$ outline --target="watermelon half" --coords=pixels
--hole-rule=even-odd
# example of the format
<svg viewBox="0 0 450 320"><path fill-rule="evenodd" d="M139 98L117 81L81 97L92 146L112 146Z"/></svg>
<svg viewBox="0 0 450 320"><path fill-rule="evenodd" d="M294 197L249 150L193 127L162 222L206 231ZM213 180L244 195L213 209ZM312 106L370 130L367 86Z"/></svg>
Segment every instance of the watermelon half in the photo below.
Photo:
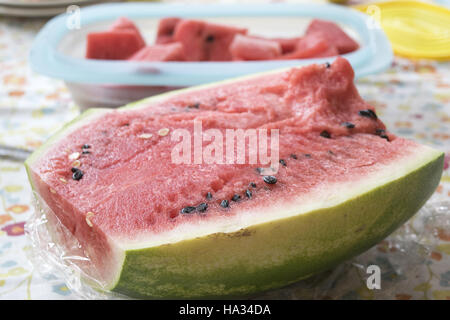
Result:
<svg viewBox="0 0 450 320"><path fill-rule="evenodd" d="M56 134L25 162L33 190L79 242L90 260L87 264L79 263L85 272L105 284L105 288L133 297L150 298L208 298L241 297L284 286L327 269L370 248L387 236L416 213L436 189L442 173L444 153L389 133L371 106L362 100L353 83L353 71L346 59L339 58L331 65L316 65L271 72L175 91L141 101L117 110L92 109L82 114ZM260 174L261 164L239 163L174 163L172 153L181 140L171 133L180 132L191 134L200 120L203 132L226 133L227 129L279 129L279 169L269 176ZM202 146L207 151L215 140L203 137Z"/></svg>

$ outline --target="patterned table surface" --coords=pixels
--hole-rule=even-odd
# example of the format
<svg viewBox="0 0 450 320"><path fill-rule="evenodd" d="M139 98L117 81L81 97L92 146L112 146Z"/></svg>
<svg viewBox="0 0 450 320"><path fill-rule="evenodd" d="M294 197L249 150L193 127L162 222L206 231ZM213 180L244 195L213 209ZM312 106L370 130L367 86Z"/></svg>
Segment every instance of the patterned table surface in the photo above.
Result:
<svg viewBox="0 0 450 320"><path fill-rule="evenodd" d="M325 274L284 289L265 294L262 298L278 298L289 299L312 298L355 299L450 299L450 116L450 63L412 61L396 58L392 67L385 73L361 79L357 83L361 95L375 106L379 115L393 133L436 147L446 153L446 168L440 184L427 207L393 235L362 255L341 265ZM27 148L36 148L64 123L78 114L79 110L71 100L70 94L62 82L34 74L28 66L27 58L32 39L45 21L0 18L0 143ZM63 280L51 273L38 273L27 258L31 246L24 233L24 223L34 210L31 203L31 192L23 164L16 162L0 160L0 299L73 299L77 296L67 288ZM382 277L381 290L368 290L365 281L367 276L365 267L373 263L381 267Z"/></svg>

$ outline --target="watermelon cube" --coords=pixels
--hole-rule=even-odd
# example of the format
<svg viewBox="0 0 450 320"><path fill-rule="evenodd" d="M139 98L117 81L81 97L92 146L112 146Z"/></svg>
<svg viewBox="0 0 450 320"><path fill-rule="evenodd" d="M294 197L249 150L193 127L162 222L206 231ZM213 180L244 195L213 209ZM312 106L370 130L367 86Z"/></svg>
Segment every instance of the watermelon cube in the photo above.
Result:
<svg viewBox="0 0 450 320"><path fill-rule="evenodd" d="M324 37L322 33L310 33L299 40L296 47L295 51L289 53L282 56L281 59L299 59L312 58L327 57L334 56L339 54L337 48L328 41L326 37Z"/></svg>
<svg viewBox="0 0 450 320"><path fill-rule="evenodd" d="M357 50L359 47L358 43L346 34L338 25L333 22L316 19L314 19L307 28L306 35L321 33L326 40L331 44L335 46L340 54L351 52Z"/></svg>
<svg viewBox="0 0 450 320"><path fill-rule="evenodd" d="M91 59L102 59L115 60L126 59L145 46L144 45L136 32L132 30L114 30L116 31L96 32L92 32L87 35L87 41L86 58Z"/></svg>
<svg viewBox="0 0 450 320"><path fill-rule="evenodd" d="M229 47L236 34L246 34L247 30L242 28L231 27L202 21L192 20L181 20L176 26L174 36L174 40L182 43L184 48L186 60L189 61L228 61L232 60L232 56Z"/></svg>
<svg viewBox="0 0 450 320"><path fill-rule="evenodd" d="M128 18L124 17L119 17L113 24L110 28L110 31L118 31L123 30L134 31L139 39L140 43L141 41L142 46L145 46L145 41L136 25L130 20Z"/></svg>
<svg viewBox="0 0 450 320"><path fill-rule="evenodd" d="M157 32L156 40L156 44L164 44L174 42L174 41L173 37L176 26L181 20L180 18L172 17L167 17L169 18L164 18L159 21Z"/></svg>
<svg viewBox="0 0 450 320"><path fill-rule="evenodd" d="M144 47L129 58L129 60L142 61L184 61L184 52L182 44L178 42L174 43L153 45Z"/></svg>
<svg viewBox="0 0 450 320"><path fill-rule="evenodd" d="M282 53L282 49L280 43L276 41L266 39L247 36L238 34L234 38L230 46L230 51L234 60L268 60L273 59L279 57Z"/></svg>
<svg viewBox="0 0 450 320"><path fill-rule="evenodd" d="M301 38L300 37L297 37L293 38L272 38L269 40L277 41L280 45L282 50L282 54L290 53L291 52L295 51L296 48L298 43Z"/></svg>

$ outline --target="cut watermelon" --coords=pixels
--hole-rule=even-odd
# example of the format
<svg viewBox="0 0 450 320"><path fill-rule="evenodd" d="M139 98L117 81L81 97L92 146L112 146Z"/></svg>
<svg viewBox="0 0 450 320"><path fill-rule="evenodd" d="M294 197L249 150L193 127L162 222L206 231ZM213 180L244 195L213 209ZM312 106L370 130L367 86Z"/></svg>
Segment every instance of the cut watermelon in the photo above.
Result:
<svg viewBox="0 0 450 320"><path fill-rule="evenodd" d="M119 17L113 24L110 29L110 31L125 30L131 31L135 32L138 38L139 38L140 46L143 47L146 45L145 41L136 25L132 21L125 17Z"/></svg>
<svg viewBox="0 0 450 320"><path fill-rule="evenodd" d="M82 266L90 274L105 283L107 288L133 297L156 298L211 298L244 296L286 285L327 269L366 250L383 239L413 215L433 193L441 177L444 153L388 133L371 106L361 99L353 82L353 70L345 59L338 57L332 65L315 65L261 74L172 92L147 99L118 110L91 109L64 127L25 162L33 189L57 217L71 232L88 254L90 261ZM259 164L222 164L214 162L176 164L171 156L181 141L175 132L193 137L193 127L201 121L204 133L211 128L225 137L226 129L279 129L280 169L271 176L260 176ZM211 147L212 141L203 136L203 148ZM184 151L195 153L195 136L194 143Z"/></svg>
<svg viewBox="0 0 450 320"><path fill-rule="evenodd" d="M234 37L229 49L231 53L233 60L267 60L274 59L282 55L282 49L280 43L276 41L242 35L239 34Z"/></svg>
<svg viewBox="0 0 450 320"><path fill-rule="evenodd" d="M182 44L178 42L174 43L164 44L149 46L143 48L139 51L129 58L129 60L144 61L184 61L184 52Z"/></svg>
<svg viewBox="0 0 450 320"><path fill-rule="evenodd" d="M280 59L301 59L310 58L329 57L338 55L338 51L336 47L329 43L325 37L320 33L312 33L312 32L307 35L299 40L297 44L296 49L290 53L284 54Z"/></svg>
<svg viewBox="0 0 450 320"><path fill-rule="evenodd" d="M282 50L282 54L285 54L293 52L296 48L298 43L301 38L299 37L295 37L297 38L272 38L269 40L277 41L280 45Z"/></svg>
<svg viewBox="0 0 450 320"><path fill-rule="evenodd" d="M358 43L350 37L336 24L332 22L323 20L315 19L310 24L307 29L306 34L307 35L314 33L314 34L321 33L325 38L329 44L335 46L340 54L345 54L357 50L359 47Z"/></svg>
<svg viewBox="0 0 450 320"><path fill-rule="evenodd" d="M86 58L91 59L102 59L115 60L126 59L139 50L144 47L143 43L135 31L129 30L118 30L114 31L98 32L89 33L87 36Z"/></svg>
<svg viewBox="0 0 450 320"><path fill-rule="evenodd" d="M186 61L228 61L232 59L229 47L235 35L240 34L246 34L247 30L242 28L238 28L220 25L202 21L192 20L181 20L176 26L174 36L174 41L182 42L185 52Z"/></svg>
<svg viewBox="0 0 450 320"><path fill-rule="evenodd" d="M175 31L176 26L181 20L180 18L172 17L167 17L169 18L164 18L159 21L158 27L157 31L156 44L164 44L174 42L173 36Z"/></svg>

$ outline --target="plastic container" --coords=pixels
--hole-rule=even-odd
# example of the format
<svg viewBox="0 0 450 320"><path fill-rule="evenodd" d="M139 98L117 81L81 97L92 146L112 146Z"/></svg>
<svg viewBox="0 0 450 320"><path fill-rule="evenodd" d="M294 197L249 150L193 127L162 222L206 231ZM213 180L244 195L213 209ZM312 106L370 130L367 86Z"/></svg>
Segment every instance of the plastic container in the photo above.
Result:
<svg viewBox="0 0 450 320"><path fill-rule="evenodd" d="M425 3L420 1L389 1L357 6L355 8L374 16L386 33L392 45L394 52L399 55L411 58L418 59L450 60L450 9L445 7L429 3Z"/></svg>
<svg viewBox="0 0 450 320"><path fill-rule="evenodd" d="M48 22L36 37L30 55L31 65L34 71L52 77L64 80L77 104L82 108L97 107L117 107L142 98L177 88L191 86L278 68L284 68L314 63L322 63L335 60L331 58L293 60L230 62L140 62L84 59L86 36L89 32L107 29L116 18L126 16L135 22L148 43L153 43L159 18L170 16L189 18L195 18L248 28L251 34L273 37L300 36L313 17L336 22L361 45L357 51L344 55L351 63L358 77L381 71L390 66L393 56L389 41L381 29L374 26L370 17L356 10L333 5L277 4L243 5L239 4L228 5L131 3L119 3L98 5L82 8L79 13L80 28L71 30L67 26L68 14L59 15Z"/></svg>

